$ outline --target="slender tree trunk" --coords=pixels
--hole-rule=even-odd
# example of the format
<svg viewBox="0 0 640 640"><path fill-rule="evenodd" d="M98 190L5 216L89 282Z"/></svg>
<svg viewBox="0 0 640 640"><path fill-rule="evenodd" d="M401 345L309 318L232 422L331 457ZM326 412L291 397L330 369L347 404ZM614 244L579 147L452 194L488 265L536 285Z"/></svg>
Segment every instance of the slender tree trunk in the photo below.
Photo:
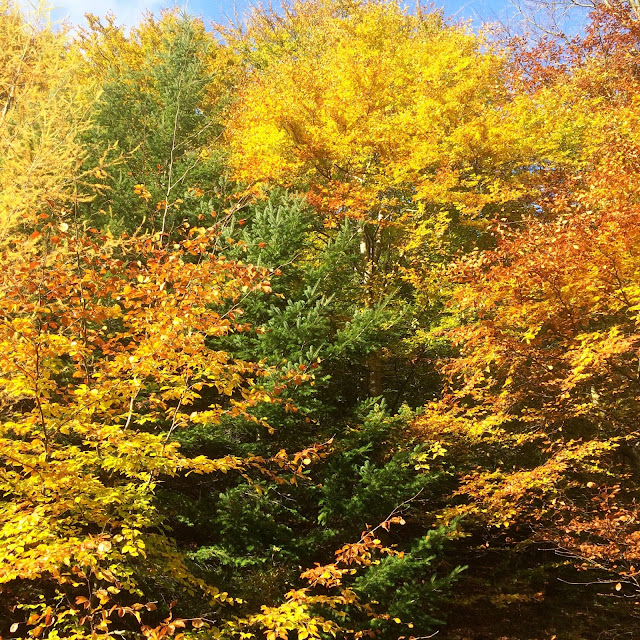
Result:
<svg viewBox="0 0 640 640"><path fill-rule="evenodd" d="M377 231L372 229L372 225L363 222L361 229L360 249L363 262L363 275L364 301L366 308L375 305L376 298L374 278L377 264L377 253L376 249ZM381 395L383 390L382 369L382 360L379 350L368 354L365 361L368 397L377 397Z"/></svg>
<svg viewBox="0 0 640 640"><path fill-rule="evenodd" d="M383 391L382 368L382 359L378 350L368 355L366 359L365 364L367 371L367 379L368 393L369 397L377 397L381 395Z"/></svg>

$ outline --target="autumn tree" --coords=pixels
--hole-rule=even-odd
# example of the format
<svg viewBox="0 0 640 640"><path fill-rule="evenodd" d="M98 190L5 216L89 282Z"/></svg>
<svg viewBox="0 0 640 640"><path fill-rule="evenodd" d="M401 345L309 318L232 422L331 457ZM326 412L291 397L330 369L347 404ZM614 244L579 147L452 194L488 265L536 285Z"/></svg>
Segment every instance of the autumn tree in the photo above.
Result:
<svg viewBox="0 0 640 640"><path fill-rule="evenodd" d="M68 203L83 193L80 169L86 155L80 139L89 126L86 120L89 98L94 87L91 83L80 87L71 80L80 73L79 60L67 54L65 33L52 28L46 12L37 12L27 21L15 3L5 0L0 6L1 69L0 74L0 220L2 243L6 242L18 224L33 225L38 215L49 208L47 201ZM83 176L99 183L101 174L98 162L90 170L98 172L98 176Z"/></svg>
<svg viewBox="0 0 640 640"><path fill-rule="evenodd" d="M115 618L127 614L139 619L141 610L156 608L135 598L145 590L143 584L162 578L166 586L182 583L204 588L205 596L223 603L227 598L192 578L162 530L162 520L153 499L157 482L166 474L225 471L239 466L238 459L189 459L180 454L172 433L192 422L217 420L226 411L239 412L260 397L259 385L250 386L258 371L206 346L207 336L233 331L238 322L232 309L223 314L211 308L238 297L245 286L266 286L257 272L206 255L210 239L206 234L194 235L178 253L154 253L152 240L146 239L130 245L139 260L131 263L122 259L122 246L112 246L103 238L80 235L65 222L58 225L47 225L32 234L34 244L20 263L3 263L2 442L3 469L2 536L3 620L18 623L21 634L39 636L44 630L71 633L89 629L106 634ZM197 412L190 407L209 387L217 390L218 399Z"/></svg>
<svg viewBox="0 0 640 640"><path fill-rule="evenodd" d="M635 66L638 28L627 12L604 10L596 14L587 35L564 50L562 67L540 66L533 91L543 96L551 86L559 93L567 92L576 119L591 122L589 143L579 150L581 171L551 174L538 200L538 211L524 220L519 228L496 224L497 249L474 252L451 268L458 285L450 309L461 324L448 333L461 354L442 366L449 382L443 400L430 406L416 425L423 437L443 447L456 466L461 481L449 513L467 514L470 519L510 531L532 530L534 539L554 542L560 552L611 585L611 592L623 594L638 591L638 541L637 511L638 487L638 198L637 77Z"/></svg>
<svg viewBox="0 0 640 640"><path fill-rule="evenodd" d="M440 14L421 11L411 16L393 3L305 3L288 5L283 17L256 11L243 34L229 33L230 44L245 52L250 71L231 114L227 133L237 177L254 189L272 182L309 189L312 202L317 205L329 227L346 216L378 226L395 225L408 220L415 226L434 224L438 214L487 215L487 208L514 202L525 194L521 175L531 159L533 131L516 133L508 114L511 101L503 79L504 61L499 55L482 51L483 41L462 27L447 25ZM380 242L371 239L367 250L373 263Z"/></svg>
<svg viewBox="0 0 640 640"><path fill-rule="evenodd" d="M366 306L378 304L393 293L398 301L411 299L413 286L433 277L433 267L447 261L455 250L483 240L488 220L496 216L518 217L530 205L535 172L530 171L531 163L556 160L564 142L542 143L538 132L543 119L533 117L530 107L511 94L506 83L504 58L465 28L446 24L441 15L421 10L411 15L392 2L299 2L286 6L282 16L262 11L255 12L244 31L227 31L228 42L246 59L247 74L232 105L225 134L231 148L231 161L237 179L245 183L250 194L276 184L304 191L329 231L345 219L359 235L361 298ZM371 352L367 365L372 396L382 393L381 353ZM439 284L433 283L430 305L437 301Z"/></svg>

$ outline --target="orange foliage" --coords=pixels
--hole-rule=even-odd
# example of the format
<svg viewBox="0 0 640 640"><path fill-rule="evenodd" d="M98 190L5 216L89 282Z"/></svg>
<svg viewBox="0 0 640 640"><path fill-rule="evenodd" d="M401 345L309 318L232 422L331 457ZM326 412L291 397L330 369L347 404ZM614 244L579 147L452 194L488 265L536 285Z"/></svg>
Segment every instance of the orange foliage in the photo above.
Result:
<svg viewBox="0 0 640 640"><path fill-rule="evenodd" d="M450 270L457 287L450 308L459 318L459 326L447 333L461 354L441 367L448 381L448 394L429 408L416 425L424 437L437 440L466 467L458 493L468 499L451 513L468 513L499 527L528 523L541 539L554 540L569 553L583 558L586 565L616 571L636 587L635 567L639 566L637 505L640 468L638 417L640 322L640 116L637 75L631 62L640 39L640 26L625 13L604 12L597 16L588 37L573 47L574 68L554 80L566 84L573 93L577 121L583 109L594 126L591 143L581 151L583 171L551 177L539 200L538 211L513 230L509 224L496 224L497 249L485 252L475 251L458 261ZM610 507L599 517L595 517L605 495Z"/></svg>

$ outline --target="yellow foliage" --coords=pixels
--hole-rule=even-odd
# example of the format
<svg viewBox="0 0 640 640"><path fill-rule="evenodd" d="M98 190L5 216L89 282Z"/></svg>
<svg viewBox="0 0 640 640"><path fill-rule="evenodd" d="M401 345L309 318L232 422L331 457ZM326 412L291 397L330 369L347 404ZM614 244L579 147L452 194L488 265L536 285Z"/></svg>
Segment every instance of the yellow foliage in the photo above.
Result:
<svg viewBox="0 0 640 640"><path fill-rule="evenodd" d="M512 101L505 86L503 58L486 50L486 43L464 27L446 25L439 13L409 13L394 2L343 2L335 0L315 0L288 4L283 18L257 11L245 32L230 35L233 45L246 52L249 68L238 99L231 111L227 133L235 175L253 190L273 184L293 185L311 190L313 200L328 218L347 216L391 223L410 221L415 233L417 220L453 208L473 218L487 205L516 201L528 192L519 169L529 164L536 135L535 126L525 133L519 122L521 107Z"/></svg>
<svg viewBox="0 0 640 640"><path fill-rule="evenodd" d="M3 256L0 272L0 407L4 416L0 428L0 490L4 498L0 505L0 584L30 593L49 585L70 600L65 614L81 628L109 629L111 618L133 599L142 599L141 580L149 580L148 567L191 589L200 589L207 599L222 604L231 598L192 576L169 539L162 533L162 518L155 504L156 485L164 477L190 473L211 474L250 466L262 469L264 460L242 461L231 456L218 459L182 456L173 432L195 423L217 424L225 412L255 420L248 410L263 400L266 392L250 382L261 374L261 366L232 360L226 352L212 350L207 344L208 336L224 335L235 330L238 310L214 311L238 300L244 290L264 287L264 272L253 267L243 266L209 255L217 237L209 231L195 229L171 254L157 249L156 238L117 241L50 223L40 226L39 237L17 257ZM209 388L236 399L226 408L210 401L200 412L192 407ZM45 628L66 629L67 622L38 613L35 620ZM280 466L296 468L282 452ZM139 605L125 612L140 620ZM25 596L24 608L36 606Z"/></svg>
<svg viewBox="0 0 640 640"><path fill-rule="evenodd" d="M34 224L39 213L51 213L52 207L62 205L78 197L77 173L85 156L78 137L89 126L85 119L89 97L95 92L95 86L80 85L76 80L81 70L79 58L68 54L65 30L54 30L45 11L36 12L28 21L24 19L16 3L11 0L1 0L0 10L0 241L5 241L18 224Z"/></svg>

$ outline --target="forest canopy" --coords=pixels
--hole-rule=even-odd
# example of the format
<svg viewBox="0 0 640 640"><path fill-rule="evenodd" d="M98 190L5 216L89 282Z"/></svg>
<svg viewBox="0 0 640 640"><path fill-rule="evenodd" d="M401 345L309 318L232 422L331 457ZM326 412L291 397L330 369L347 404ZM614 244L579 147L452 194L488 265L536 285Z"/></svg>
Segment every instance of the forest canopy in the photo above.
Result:
<svg viewBox="0 0 640 640"><path fill-rule="evenodd" d="M290 0L277 9L256 7L238 24L212 25L176 9L146 15L135 27L88 14L85 26L52 24L46 12L25 14L14 0L0 2L0 638L63 640L362 639L602 640L640 635L640 25L634 4L595 1L580 36L544 29L516 35L494 26L475 30L425 5L408 9L394 0Z"/></svg>

